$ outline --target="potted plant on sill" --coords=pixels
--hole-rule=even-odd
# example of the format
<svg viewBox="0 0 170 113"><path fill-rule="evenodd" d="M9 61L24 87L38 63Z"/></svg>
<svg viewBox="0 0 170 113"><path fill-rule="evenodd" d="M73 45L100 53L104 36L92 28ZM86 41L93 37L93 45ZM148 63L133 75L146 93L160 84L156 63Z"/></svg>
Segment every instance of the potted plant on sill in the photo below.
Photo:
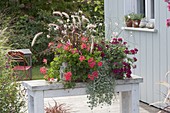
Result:
<svg viewBox="0 0 170 113"><path fill-rule="evenodd" d="M53 41L49 43L48 48L55 52L55 56L54 60L50 64L50 68L42 67L41 66L40 71L44 76L45 80L52 82L56 79L62 83L67 88L74 88L77 82L87 82L87 91L89 95L88 97L91 108L104 103L111 104L114 94L115 80L118 79L131 78L131 67L135 68L134 62L137 61L136 57L131 57L136 54L138 50L136 48L132 49L128 49L127 41L126 43L122 38L114 37L109 41L102 37L99 33L100 33L99 23L91 24L89 20L81 14L72 14L71 16L65 13L57 12L56 13L54 13L58 15L58 24L49 24L51 37ZM47 65L47 60L45 59L42 61Z"/></svg>
<svg viewBox="0 0 170 113"><path fill-rule="evenodd" d="M133 14L132 17L132 22L133 20L132 26L136 28L138 28L140 24L141 19L143 18L143 14Z"/></svg>
<svg viewBox="0 0 170 113"><path fill-rule="evenodd" d="M127 27L132 27L132 22L133 24L132 19L132 15L134 14L131 13L129 14L124 16L124 19Z"/></svg>

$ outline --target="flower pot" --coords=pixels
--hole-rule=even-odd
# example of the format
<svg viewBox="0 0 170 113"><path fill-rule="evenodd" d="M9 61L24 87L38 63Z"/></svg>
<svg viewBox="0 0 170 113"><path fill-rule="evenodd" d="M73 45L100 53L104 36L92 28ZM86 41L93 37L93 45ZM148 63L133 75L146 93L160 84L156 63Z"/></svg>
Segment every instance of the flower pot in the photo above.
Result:
<svg viewBox="0 0 170 113"><path fill-rule="evenodd" d="M140 21L142 20L133 20L133 27L138 28L140 24Z"/></svg>
<svg viewBox="0 0 170 113"><path fill-rule="evenodd" d="M128 20L130 21L126 21L126 26L128 27L132 27L132 20Z"/></svg>

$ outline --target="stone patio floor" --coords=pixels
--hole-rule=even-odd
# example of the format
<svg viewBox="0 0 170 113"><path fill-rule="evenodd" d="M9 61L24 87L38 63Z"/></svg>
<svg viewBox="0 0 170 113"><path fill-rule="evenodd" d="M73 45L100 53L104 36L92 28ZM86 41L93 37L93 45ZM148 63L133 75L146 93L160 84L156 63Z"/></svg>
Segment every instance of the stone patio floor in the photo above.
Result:
<svg viewBox="0 0 170 113"><path fill-rule="evenodd" d="M89 108L87 103L88 99L87 99L86 95L82 95L84 96L79 96L63 97L53 98L53 99L51 98L45 99L45 106L46 108L49 104L53 106L54 104L54 99L58 104L62 104L64 103L66 107L66 108L70 109L70 113L120 113L119 106L119 101L117 100L110 106L102 106L104 107L98 106L100 107L95 108L92 110ZM153 107L148 105L141 102L140 103L140 113L157 113L159 110Z"/></svg>

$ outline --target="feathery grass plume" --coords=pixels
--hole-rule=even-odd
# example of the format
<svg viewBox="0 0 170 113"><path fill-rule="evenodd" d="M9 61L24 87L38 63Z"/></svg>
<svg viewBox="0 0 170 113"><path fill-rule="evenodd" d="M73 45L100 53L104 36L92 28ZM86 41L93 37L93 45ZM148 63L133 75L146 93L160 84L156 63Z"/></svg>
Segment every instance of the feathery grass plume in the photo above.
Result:
<svg viewBox="0 0 170 113"><path fill-rule="evenodd" d="M59 11L55 11L54 10L53 15L60 15L58 16L62 17L62 13Z"/></svg>
<svg viewBox="0 0 170 113"><path fill-rule="evenodd" d="M83 23L88 22L90 22L88 18L86 18L83 14L82 16L82 21Z"/></svg>
<svg viewBox="0 0 170 113"><path fill-rule="evenodd" d="M92 24L88 24L87 27L87 29L92 29L96 28L96 25Z"/></svg>
<svg viewBox="0 0 170 113"><path fill-rule="evenodd" d="M72 22L75 26L76 24L76 20L74 15L71 15L72 19Z"/></svg>
<svg viewBox="0 0 170 113"><path fill-rule="evenodd" d="M33 39L31 45L33 48L33 44L34 45L37 38L38 37L44 33L42 32L40 32L36 34Z"/></svg>
<svg viewBox="0 0 170 113"><path fill-rule="evenodd" d="M90 49L90 53L94 52L93 51L94 45L94 37L92 35L91 39L92 38L91 48Z"/></svg>
<svg viewBox="0 0 170 113"><path fill-rule="evenodd" d="M62 11L62 15L63 15L67 18L69 19L69 15L67 13L63 12Z"/></svg>

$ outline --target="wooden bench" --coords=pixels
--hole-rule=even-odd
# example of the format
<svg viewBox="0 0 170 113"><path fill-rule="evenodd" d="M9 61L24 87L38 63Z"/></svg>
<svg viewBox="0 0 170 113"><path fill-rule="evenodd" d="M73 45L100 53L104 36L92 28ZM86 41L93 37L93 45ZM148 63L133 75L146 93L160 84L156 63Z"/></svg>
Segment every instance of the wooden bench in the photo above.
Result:
<svg viewBox="0 0 170 113"><path fill-rule="evenodd" d="M86 85L83 83L77 83L75 88L73 89L64 89L63 85L62 83L50 84L48 83L44 80L33 80L31 81L23 81L22 84L27 88L28 92L28 113L44 113L44 98L60 97L69 96L85 95L86 93ZM120 93L120 112L123 113L139 113L139 83L143 82L143 78L140 77L133 74L131 79L120 80L116 80L116 84L115 91Z"/></svg>

